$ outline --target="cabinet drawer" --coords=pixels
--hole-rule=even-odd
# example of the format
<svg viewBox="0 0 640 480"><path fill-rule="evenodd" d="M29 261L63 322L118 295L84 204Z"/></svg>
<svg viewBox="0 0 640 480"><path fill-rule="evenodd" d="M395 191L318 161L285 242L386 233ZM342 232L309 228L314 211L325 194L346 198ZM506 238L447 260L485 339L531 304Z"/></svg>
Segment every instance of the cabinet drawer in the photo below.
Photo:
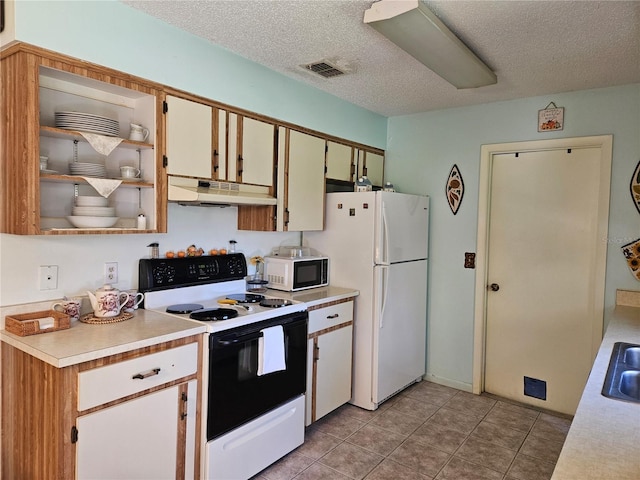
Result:
<svg viewBox="0 0 640 480"><path fill-rule="evenodd" d="M78 412L167 383L195 373L197 369L198 349L197 343L190 344L86 371L79 374L78 383Z"/></svg>
<svg viewBox="0 0 640 480"><path fill-rule="evenodd" d="M350 301L310 311L309 314L309 323L308 330L309 334L343 323L348 322L353 320L353 301Z"/></svg>

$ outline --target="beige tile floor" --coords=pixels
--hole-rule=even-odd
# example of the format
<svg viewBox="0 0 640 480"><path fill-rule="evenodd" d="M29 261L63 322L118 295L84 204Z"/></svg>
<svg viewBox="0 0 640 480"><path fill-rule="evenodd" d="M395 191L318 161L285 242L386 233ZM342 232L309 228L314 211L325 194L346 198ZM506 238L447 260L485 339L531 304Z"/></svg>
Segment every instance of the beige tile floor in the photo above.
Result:
<svg viewBox="0 0 640 480"><path fill-rule="evenodd" d="M485 395L479 396L424 381L410 387L382 404L378 410L372 412L347 404L321 419L307 429L304 444L256 476L253 480L342 480L355 479L378 480L546 480L550 478L570 425L570 420Z"/></svg>

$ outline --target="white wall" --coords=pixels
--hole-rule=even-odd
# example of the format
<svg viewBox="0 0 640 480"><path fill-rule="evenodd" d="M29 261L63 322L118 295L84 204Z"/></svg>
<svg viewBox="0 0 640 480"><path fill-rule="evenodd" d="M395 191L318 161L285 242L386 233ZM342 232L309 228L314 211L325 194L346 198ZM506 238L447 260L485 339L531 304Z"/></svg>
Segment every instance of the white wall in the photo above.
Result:
<svg viewBox="0 0 640 480"><path fill-rule="evenodd" d="M385 169L388 180L402 192L426 194L431 195L430 261L427 370L430 375L445 383L470 390L472 379L473 329L475 270L463 268L465 252L476 252L476 243L480 147L484 144L578 136L614 134L609 233L608 246L605 308L615 304L615 289L620 288L639 290L640 285L630 273L619 247L640 237L640 216L634 206L629 193L629 182L640 156L640 84L620 87L585 91L532 98L390 118ZM446 180L454 162L460 168L465 187L464 199L456 217L451 213L444 194ZM537 113L552 101L565 109L565 130L551 133L537 133Z"/></svg>
<svg viewBox="0 0 640 480"><path fill-rule="evenodd" d="M190 35L114 0L88 1L32 1L8 1L9 27L0 39L5 44L13 38L88 61L113 68L254 112L375 147L384 148L386 141L386 118L361 108L267 69L201 39ZM300 234L241 232L236 231L236 209L184 207L170 205L168 215L168 233L160 235L54 236L19 236L0 234L0 306L60 298L64 295L75 295L103 285L103 262L119 262L119 288L137 287L137 259L148 255L148 243L160 242L161 251L182 249L193 243L206 249L226 246L231 238L238 241L238 250L250 255L267 253L273 247L283 244L298 244ZM39 265L59 265L58 290L39 291L38 270Z"/></svg>

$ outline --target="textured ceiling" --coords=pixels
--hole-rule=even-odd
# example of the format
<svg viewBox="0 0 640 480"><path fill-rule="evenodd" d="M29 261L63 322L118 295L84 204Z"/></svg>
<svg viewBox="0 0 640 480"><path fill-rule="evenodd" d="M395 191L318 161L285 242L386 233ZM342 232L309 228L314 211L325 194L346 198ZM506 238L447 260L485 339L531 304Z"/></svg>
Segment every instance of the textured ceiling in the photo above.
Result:
<svg viewBox="0 0 640 480"><path fill-rule="evenodd" d="M203 1L123 0L128 5L272 69L382 115L391 116L526 97L640 82L640 1L485 1L424 1L426 5L498 75L498 84L475 89L457 90L363 22L364 11L374 2L359 0L208 0ZM328 79L319 77L299 66L325 59L351 70L350 74Z"/></svg>

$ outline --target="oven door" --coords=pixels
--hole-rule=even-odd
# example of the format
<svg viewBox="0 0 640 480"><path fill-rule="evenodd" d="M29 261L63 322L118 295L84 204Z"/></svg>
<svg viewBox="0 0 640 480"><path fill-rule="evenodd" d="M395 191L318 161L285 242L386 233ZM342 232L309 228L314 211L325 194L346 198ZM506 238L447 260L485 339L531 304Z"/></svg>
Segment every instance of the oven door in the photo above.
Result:
<svg viewBox="0 0 640 480"><path fill-rule="evenodd" d="M308 315L305 310L233 329L211 334L209 340L209 375L207 417L207 441L211 440L283 404L289 400L304 393L306 389L307 330ZM262 375L258 374L259 339L264 329L278 325L282 326L284 337L284 351L285 369Z"/></svg>

